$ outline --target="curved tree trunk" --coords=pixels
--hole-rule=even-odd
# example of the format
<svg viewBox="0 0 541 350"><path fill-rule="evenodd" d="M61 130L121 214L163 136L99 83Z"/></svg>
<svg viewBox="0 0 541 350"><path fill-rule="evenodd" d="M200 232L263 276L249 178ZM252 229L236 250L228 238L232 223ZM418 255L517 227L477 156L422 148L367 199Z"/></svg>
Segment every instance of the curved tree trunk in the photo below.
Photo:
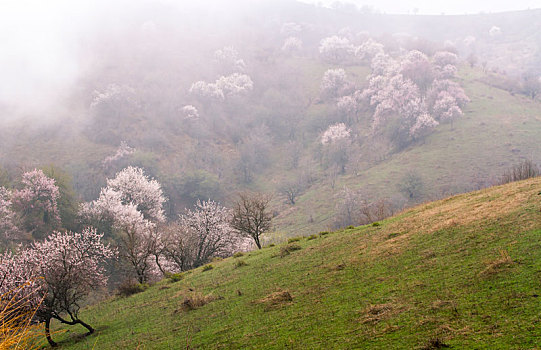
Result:
<svg viewBox="0 0 541 350"><path fill-rule="evenodd" d="M52 340L50 332L50 323L51 319L49 318L45 320L45 333L47 340L51 347L56 347L58 344Z"/></svg>

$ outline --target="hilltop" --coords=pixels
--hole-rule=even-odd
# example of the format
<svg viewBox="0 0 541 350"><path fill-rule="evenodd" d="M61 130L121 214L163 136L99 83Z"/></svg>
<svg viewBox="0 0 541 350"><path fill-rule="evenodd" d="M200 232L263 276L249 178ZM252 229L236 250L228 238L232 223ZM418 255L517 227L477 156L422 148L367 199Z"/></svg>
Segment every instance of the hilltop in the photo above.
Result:
<svg viewBox="0 0 541 350"><path fill-rule="evenodd" d="M176 283L165 279L143 292L126 298L116 297L84 309L80 316L98 328L96 335L86 338L79 338L73 328L60 336L62 349L175 348L229 349L234 348L319 348L330 349L369 348L373 349L414 348L434 349L445 344L453 348L504 349L537 348L541 343L541 323L539 303L541 292L541 177L464 194L417 206L378 223L290 240L288 244L270 247L222 260L183 274L184 278Z"/></svg>

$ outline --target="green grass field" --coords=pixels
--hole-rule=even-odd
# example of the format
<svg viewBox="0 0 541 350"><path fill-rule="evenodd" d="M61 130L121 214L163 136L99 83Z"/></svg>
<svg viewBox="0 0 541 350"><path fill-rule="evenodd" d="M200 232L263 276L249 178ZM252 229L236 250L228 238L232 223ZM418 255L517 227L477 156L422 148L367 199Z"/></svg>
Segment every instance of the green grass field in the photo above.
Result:
<svg viewBox="0 0 541 350"><path fill-rule="evenodd" d="M116 297L83 310L80 317L97 328L96 335L80 338L83 329L72 328L56 336L63 349L322 349L398 349L433 348L438 341L457 349L535 349L541 347L541 177L453 197L415 207L377 224L302 238L298 241L252 252L212 263L215 268L205 271L202 267L190 272L179 282L162 281L144 292L126 298ZM199 307L186 307L202 300L209 302ZM285 246L298 248L286 254Z"/></svg>

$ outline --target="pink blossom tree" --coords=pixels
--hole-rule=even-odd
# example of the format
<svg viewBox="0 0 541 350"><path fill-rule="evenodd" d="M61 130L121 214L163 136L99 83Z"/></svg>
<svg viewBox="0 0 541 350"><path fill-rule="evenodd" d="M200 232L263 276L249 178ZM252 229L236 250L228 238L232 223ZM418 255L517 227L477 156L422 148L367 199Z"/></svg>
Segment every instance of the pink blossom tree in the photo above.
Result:
<svg viewBox="0 0 541 350"><path fill-rule="evenodd" d="M233 215L231 210L222 206L215 202L210 201L198 201L194 210L187 210L186 213L180 216L179 223L185 232L189 237L188 239L193 248L193 267L197 267L206 263L213 257L223 257L228 256L235 252L241 243L242 239L239 233L230 224Z"/></svg>
<svg viewBox="0 0 541 350"><path fill-rule="evenodd" d="M116 253L110 246L102 243L102 236L91 229L85 229L81 233L65 232L54 232L42 241L35 241L28 247L16 255L5 253L0 259L0 288L2 292L17 290L23 288L25 293L14 295L31 308L37 308L35 316L37 322L44 322L46 336L51 346L56 346L50 335L50 323L53 318L67 325L81 325L88 329L88 334L94 333L94 329L90 325L79 319L80 304L91 291L105 285L107 281L104 265L107 259L115 257Z"/></svg>
<svg viewBox="0 0 541 350"><path fill-rule="evenodd" d="M121 141L120 145L117 149L113 155L107 157L103 160L102 165L106 168L110 166L114 163L123 158L135 153L136 149L132 147L130 147L126 141Z"/></svg>
<svg viewBox="0 0 541 350"><path fill-rule="evenodd" d="M16 218L16 214L13 210L11 198L11 192L4 187L0 186L0 237L7 239L14 238L19 233L19 229L17 227L15 223Z"/></svg>
<svg viewBox="0 0 541 350"><path fill-rule="evenodd" d="M39 168L32 171L27 172L22 175L21 183L22 187L14 192L12 198L13 207L21 215L22 221L22 228L36 238L43 238L54 229L60 227L60 217L57 204L60 195L58 186L55 184L55 180L48 177Z"/></svg>

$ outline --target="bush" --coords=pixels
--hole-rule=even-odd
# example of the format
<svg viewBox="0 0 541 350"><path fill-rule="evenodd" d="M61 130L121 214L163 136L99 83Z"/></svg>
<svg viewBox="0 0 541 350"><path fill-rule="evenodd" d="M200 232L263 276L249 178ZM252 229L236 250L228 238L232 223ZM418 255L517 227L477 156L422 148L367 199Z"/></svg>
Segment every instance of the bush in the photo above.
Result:
<svg viewBox="0 0 541 350"><path fill-rule="evenodd" d="M213 269L215 267L211 264L206 264L208 265L204 265L202 270L203 272L208 271Z"/></svg>
<svg viewBox="0 0 541 350"><path fill-rule="evenodd" d="M126 297L142 292L149 288L149 285L146 283L139 283L135 281L131 280L126 280L118 286L118 289L117 294L121 296Z"/></svg>
<svg viewBox="0 0 541 350"><path fill-rule="evenodd" d="M381 225L379 222L376 222L372 223L373 228L374 227L377 227Z"/></svg>
<svg viewBox="0 0 541 350"><path fill-rule="evenodd" d="M184 278L184 274L182 273L170 273L165 276L172 282L177 282L183 279Z"/></svg>
<svg viewBox="0 0 541 350"><path fill-rule="evenodd" d="M237 260L235 264L236 269L237 268L249 265L243 260Z"/></svg>
<svg viewBox="0 0 541 350"><path fill-rule="evenodd" d="M238 252L233 255L234 258L238 258L244 256L244 253L242 252Z"/></svg>
<svg viewBox="0 0 541 350"><path fill-rule="evenodd" d="M345 228L347 230L353 229L356 228L352 225L350 225Z"/></svg>
<svg viewBox="0 0 541 350"><path fill-rule="evenodd" d="M306 239L308 240L312 240L317 238L317 235L311 235Z"/></svg>
<svg viewBox="0 0 541 350"><path fill-rule="evenodd" d="M294 237L289 239L288 239L287 243L289 244L290 243L297 242L301 240L303 238L301 237Z"/></svg>
<svg viewBox="0 0 541 350"><path fill-rule="evenodd" d="M320 232L319 233L320 237L321 236L327 235L331 232L327 231L322 231Z"/></svg>

